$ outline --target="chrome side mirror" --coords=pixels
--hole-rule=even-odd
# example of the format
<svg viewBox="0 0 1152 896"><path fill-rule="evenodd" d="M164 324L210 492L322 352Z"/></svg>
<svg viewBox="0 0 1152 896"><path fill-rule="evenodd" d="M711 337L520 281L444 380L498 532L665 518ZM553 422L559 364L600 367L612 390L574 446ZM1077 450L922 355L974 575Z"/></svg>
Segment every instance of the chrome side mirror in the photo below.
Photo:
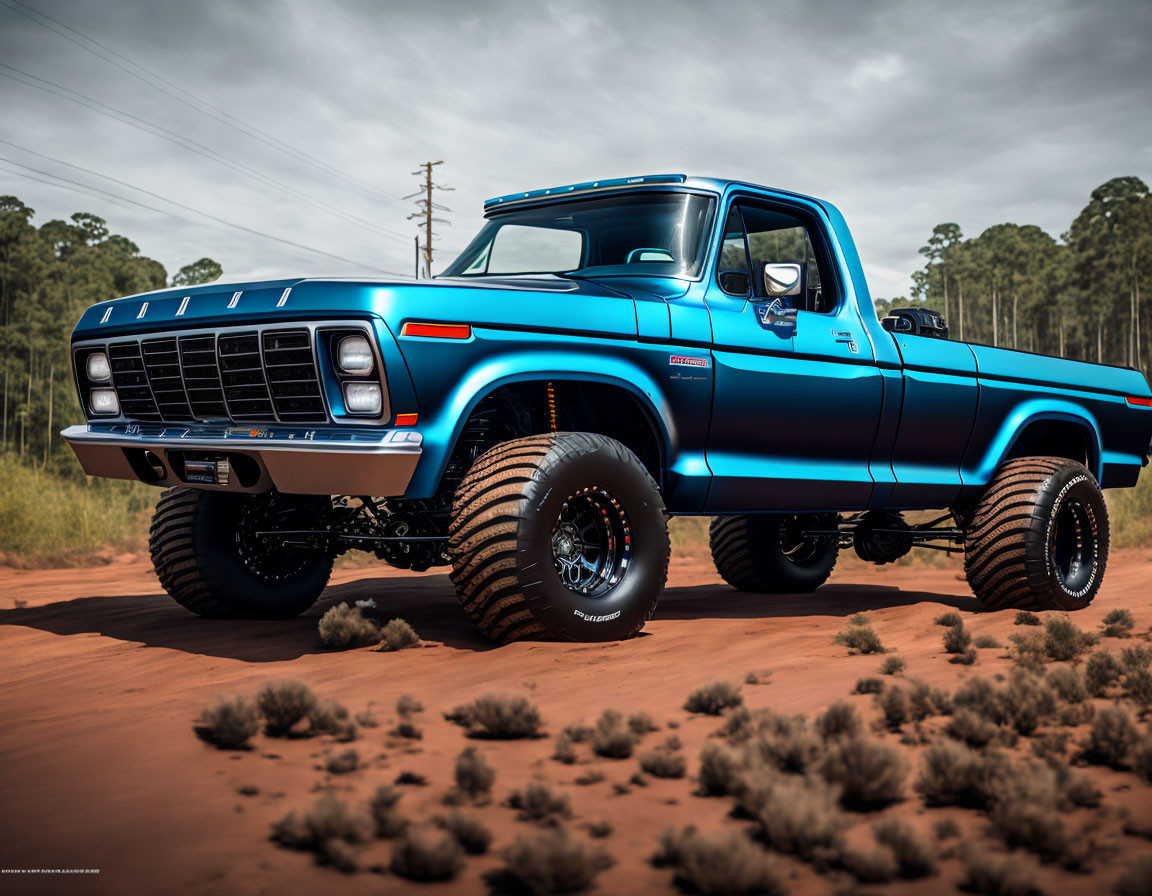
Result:
<svg viewBox="0 0 1152 896"><path fill-rule="evenodd" d="M799 295L805 286L802 282L803 265L795 263L765 263L763 267L763 284L766 295L770 297L778 297Z"/></svg>

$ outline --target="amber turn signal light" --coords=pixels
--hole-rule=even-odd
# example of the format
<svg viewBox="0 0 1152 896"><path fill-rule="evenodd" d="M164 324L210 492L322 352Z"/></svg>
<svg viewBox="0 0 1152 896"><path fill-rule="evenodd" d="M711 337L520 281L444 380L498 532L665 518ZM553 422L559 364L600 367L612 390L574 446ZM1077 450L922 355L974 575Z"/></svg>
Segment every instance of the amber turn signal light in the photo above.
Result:
<svg viewBox="0 0 1152 896"><path fill-rule="evenodd" d="M401 336L410 337L420 337L458 339L468 339L471 335L471 327L467 324L451 324L424 322L406 322L401 329Z"/></svg>

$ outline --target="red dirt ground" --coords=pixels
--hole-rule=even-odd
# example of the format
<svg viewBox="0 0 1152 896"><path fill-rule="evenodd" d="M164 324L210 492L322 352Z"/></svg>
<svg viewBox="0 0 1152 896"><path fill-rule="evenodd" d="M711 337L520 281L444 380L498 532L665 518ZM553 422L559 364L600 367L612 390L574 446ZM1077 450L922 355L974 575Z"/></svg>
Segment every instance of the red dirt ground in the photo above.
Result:
<svg viewBox="0 0 1152 896"><path fill-rule="evenodd" d="M1008 672L1007 650L981 649L979 664L966 668L947 663L934 617L946 609L960 610L974 635L993 634L1007 645L1013 613L983 614L956 569L874 568L844 563L827 586L811 597L744 596L722 584L709 564L693 559L675 560L668 590L644 634L629 642L605 644L523 643L494 648L469 628L444 574L403 574L385 567L339 569L322 601L301 619L274 623L208 621L191 616L162 594L146 561L123 557L106 567L69 571L0 570L0 786L0 868L99 868L99 876L39 877L4 875L5 893L295 893L337 886L344 892L484 893L483 873L498 866L495 854L472 860L452 883L423 886L367 872L345 877L268 841L269 825L293 808L307 808L325 780L353 801L407 769L427 775L431 786L407 789L400 806L411 819L432 816L451 782L453 758L468 744L476 745L499 771L491 805L477 810L496 834L495 851L532 827L501 804L513 788L541 773L571 794L577 833L584 823L607 818L616 831L602 843L617 863L598 880L600 894L671 893L671 873L647 864L658 834L667 824L692 822L707 830L733 824L728 801L692 796L697 755L718 720L688 714L681 708L689 691L716 679L742 682L747 671L771 669L769 684L743 686L748 706L812 714L845 697L871 716L871 697L848 696L857 678L876 672L880 658L850 655L832 642L850 614L866 610L886 646L908 661L908 674L950 688L969 676ZM470 741L440 713L489 691L522 694L539 704L550 735L581 719L591 724L603 709L649 712L658 723L676 722L689 764L689 780L652 782L620 796L612 788L636 772L636 760L592 760L585 745L574 767L551 761L552 741ZM222 693L254 693L266 681L295 677L358 712L373 703L383 723L354 742L365 767L334 779L317 765L335 746L328 740L255 740L255 751L220 752L196 740L191 727L200 710ZM375 598L385 618L405 617L429 645L395 653L320 650L316 620L334 601ZM1108 609L1133 610L1140 633L1152 625L1152 551L1117 553L1097 602L1073 618L1084 629L1094 629ZM1075 876L1043 866L1037 880L1048 893L1105 893L1129 858L1152 851L1149 840L1120 834L1115 819L1104 824L1095 874ZM1152 823L1151 792L1130 773L1091 769L1110 812L1124 805L1145 825ZM403 692L422 700L424 738L411 746L388 736L395 700ZM978 812L925 809L913 795L894 810L925 829L949 812L971 837L987 827ZM805 866L783 859L797 892L822 893L844 888L848 879L819 878ZM951 890L961 870L950 858L937 878L889 886L898 894ZM594 767L606 775L603 783L577 787L575 778ZM370 847L363 864L387 863L387 843ZM237 793L244 784L260 788L256 797ZM672 732L648 734L651 747Z"/></svg>

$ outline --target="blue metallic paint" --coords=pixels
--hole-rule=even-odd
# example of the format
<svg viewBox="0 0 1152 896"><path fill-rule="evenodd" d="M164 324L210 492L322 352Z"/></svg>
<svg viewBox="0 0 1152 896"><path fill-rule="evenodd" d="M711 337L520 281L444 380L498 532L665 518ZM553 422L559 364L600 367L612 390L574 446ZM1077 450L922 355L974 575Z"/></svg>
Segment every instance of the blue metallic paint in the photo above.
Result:
<svg viewBox="0 0 1152 896"><path fill-rule="evenodd" d="M674 513L941 507L980 491L1026 427L1035 421L1060 420L1082 427L1093 471L1105 486L1133 485L1152 436L1152 412L1128 406L1123 396L1152 396L1144 376L1133 371L976 345L889 334L877 321L855 244L839 210L820 200L743 183L677 176L582 184L489 200L486 214L599 189L691 190L718 195L718 221L734 199L747 196L782 204L808 217L823 234L841 301L832 314L798 313L795 332L782 336L759 327L752 304L721 293L713 276L721 238L714 232L701 280L611 275L594 281L547 277L389 282L329 279L288 280L167 290L93 306L80 318L73 339L197 326L295 320L364 319L375 329L386 370L392 413L417 413L425 450L407 492L409 498L433 495L467 415L492 390L513 382L582 380L615 385L632 395L648 415L662 445L666 504ZM467 340L399 336L405 321L469 322L474 330ZM707 358L706 369L670 366L671 353ZM851 353L842 334L849 333L858 350Z"/></svg>

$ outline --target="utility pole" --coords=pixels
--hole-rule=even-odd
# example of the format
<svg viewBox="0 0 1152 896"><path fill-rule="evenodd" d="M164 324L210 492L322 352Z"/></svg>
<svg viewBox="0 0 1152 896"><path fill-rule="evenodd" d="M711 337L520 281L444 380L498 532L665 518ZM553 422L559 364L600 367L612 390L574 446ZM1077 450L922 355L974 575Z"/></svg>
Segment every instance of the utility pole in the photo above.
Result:
<svg viewBox="0 0 1152 896"><path fill-rule="evenodd" d="M421 219L424 232L424 244L423 248L426 276L431 277L433 254L433 223L449 224L448 220L434 216L436 211L448 212L452 210L433 201L433 189L450 192L453 188L433 183L433 167L444 164L440 161L422 163L412 174L423 178L421 189L403 198L412 199L419 197L415 203L418 209L407 217L411 219Z"/></svg>

